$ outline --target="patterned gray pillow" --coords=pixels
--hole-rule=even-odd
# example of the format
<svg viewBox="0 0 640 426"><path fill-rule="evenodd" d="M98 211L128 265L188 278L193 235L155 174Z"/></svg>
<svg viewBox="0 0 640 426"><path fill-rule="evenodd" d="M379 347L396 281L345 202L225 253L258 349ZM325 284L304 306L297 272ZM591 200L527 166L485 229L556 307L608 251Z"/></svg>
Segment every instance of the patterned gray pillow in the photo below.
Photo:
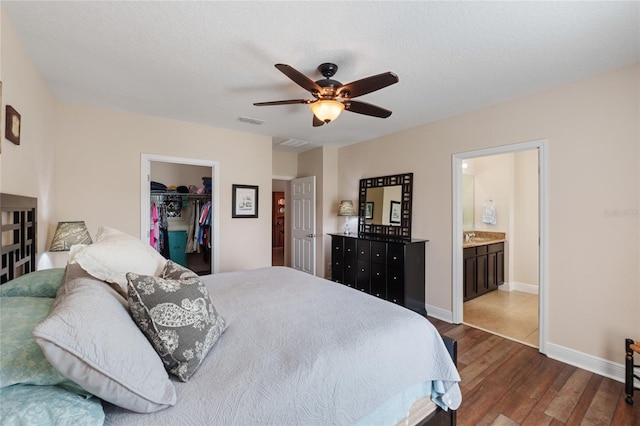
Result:
<svg viewBox="0 0 640 426"><path fill-rule="evenodd" d="M217 313L206 288L196 273L168 260L161 277L149 276L127 273L129 310L135 322L150 341L162 359L167 370L185 382L193 375L210 349L217 341L226 328L225 319Z"/></svg>

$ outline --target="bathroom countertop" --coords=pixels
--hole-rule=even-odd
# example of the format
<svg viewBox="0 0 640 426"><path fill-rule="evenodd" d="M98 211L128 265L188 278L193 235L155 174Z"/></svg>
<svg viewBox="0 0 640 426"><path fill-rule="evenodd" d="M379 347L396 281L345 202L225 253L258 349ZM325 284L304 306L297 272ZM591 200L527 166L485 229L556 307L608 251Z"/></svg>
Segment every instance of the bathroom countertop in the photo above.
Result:
<svg viewBox="0 0 640 426"><path fill-rule="evenodd" d="M480 231L464 231L463 236L463 248L468 248L497 243L504 242L506 241L506 233L502 232ZM475 235L467 242L464 237L467 233L474 233Z"/></svg>

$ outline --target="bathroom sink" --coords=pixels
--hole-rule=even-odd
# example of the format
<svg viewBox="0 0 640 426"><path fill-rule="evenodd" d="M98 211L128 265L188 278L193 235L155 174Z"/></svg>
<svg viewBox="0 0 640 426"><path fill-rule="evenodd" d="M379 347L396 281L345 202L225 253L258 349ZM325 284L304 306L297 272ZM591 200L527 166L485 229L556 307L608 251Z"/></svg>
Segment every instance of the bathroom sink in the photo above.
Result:
<svg viewBox="0 0 640 426"><path fill-rule="evenodd" d="M493 242L504 241L505 239L505 233L493 232L474 231L467 241L466 235L468 234L463 234L463 245L468 246L489 244Z"/></svg>
<svg viewBox="0 0 640 426"><path fill-rule="evenodd" d="M467 242L474 243L487 242L492 241L497 239L493 237L473 237Z"/></svg>

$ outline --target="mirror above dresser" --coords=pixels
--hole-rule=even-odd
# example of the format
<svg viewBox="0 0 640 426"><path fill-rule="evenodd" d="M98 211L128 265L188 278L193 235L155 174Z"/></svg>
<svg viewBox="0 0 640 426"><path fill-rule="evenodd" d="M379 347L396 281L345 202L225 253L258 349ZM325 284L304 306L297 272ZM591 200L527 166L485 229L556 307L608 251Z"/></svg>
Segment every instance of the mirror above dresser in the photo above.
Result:
<svg viewBox="0 0 640 426"><path fill-rule="evenodd" d="M393 238L411 239L412 198L413 180L413 173L401 174L361 179L359 189L359 222L358 231L360 235L372 235L385 236Z"/></svg>

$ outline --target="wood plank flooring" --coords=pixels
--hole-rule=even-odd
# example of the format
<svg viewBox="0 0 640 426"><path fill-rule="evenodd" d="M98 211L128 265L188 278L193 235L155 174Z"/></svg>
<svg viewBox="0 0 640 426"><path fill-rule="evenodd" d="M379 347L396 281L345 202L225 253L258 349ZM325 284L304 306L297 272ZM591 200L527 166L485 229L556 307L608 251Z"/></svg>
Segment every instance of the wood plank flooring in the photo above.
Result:
<svg viewBox="0 0 640 426"><path fill-rule="evenodd" d="M458 426L481 425L616 425L640 426L640 392L635 392L635 405L629 406L624 399L624 384L546 357L532 347L490 334L463 324L455 325L429 317L440 333L458 341L458 367L462 380L461 386L463 401L457 413Z"/></svg>

